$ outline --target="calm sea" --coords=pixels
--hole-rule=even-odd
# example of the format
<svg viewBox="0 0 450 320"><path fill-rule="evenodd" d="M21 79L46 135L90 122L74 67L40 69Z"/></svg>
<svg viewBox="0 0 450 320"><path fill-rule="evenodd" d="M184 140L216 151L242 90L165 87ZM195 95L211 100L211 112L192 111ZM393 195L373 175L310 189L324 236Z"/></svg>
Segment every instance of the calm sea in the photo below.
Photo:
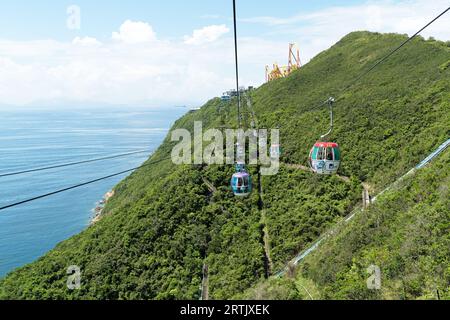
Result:
<svg viewBox="0 0 450 320"><path fill-rule="evenodd" d="M163 110L144 111L140 110L114 111L101 110L95 111L36 111L16 112L0 111L0 174L54 164L77 161L129 152L137 150L155 150L163 140L174 121L187 111L183 108L168 108ZM60 242L80 232L88 226L93 215L92 210L103 195L125 177L124 175L50 197L0 212L0 277L16 268L35 260L51 249ZM86 181L138 166L149 157L143 153L132 156L41 172L0 178L0 207L18 201Z"/></svg>

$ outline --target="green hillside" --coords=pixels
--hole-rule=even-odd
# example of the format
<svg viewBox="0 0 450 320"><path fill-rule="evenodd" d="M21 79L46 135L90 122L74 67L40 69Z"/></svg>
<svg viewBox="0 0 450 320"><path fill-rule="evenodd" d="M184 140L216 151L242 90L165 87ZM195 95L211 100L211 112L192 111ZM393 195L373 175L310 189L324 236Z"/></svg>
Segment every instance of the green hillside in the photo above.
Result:
<svg viewBox="0 0 450 320"><path fill-rule="evenodd" d="M339 235L327 242L302 265L302 271L304 276L313 280L321 290L324 299L450 299L450 151L448 151L428 167L407 178L398 186L380 197L374 206L361 214L341 231ZM381 271L381 290L367 290L366 280L370 276L365 270L371 265L378 265Z"/></svg>
<svg viewBox="0 0 450 320"><path fill-rule="evenodd" d="M293 296L303 299L377 299L450 299L450 149L427 167L408 176L398 184L378 197L376 202L368 210L359 212L351 222L338 228L334 236L327 238L312 254L305 258L297 269L292 268L285 277L263 281L238 297L249 299L263 297L269 299L285 299ZM381 290L371 290L367 289L367 280L371 274L367 272L367 268L372 265L379 266L381 273Z"/></svg>
<svg viewBox="0 0 450 320"><path fill-rule="evenodd" d="M251 167L257 190L260 183L263 191L261 198L256 189L250 198L236 199L228 188L233 166L175 166L168 158L174 145L169 136L145 167L139 169L115 188L115 194L105 209L106 215L102 220L82 233L62 243L39 260L13 272L0 282L0 299L199 299L203 265L208 265L209 299L219 299L239 296L281 267L297 253L346 216L359 202L363 181L377 192L410 169L450 136L450 44L417 38L345 94L336 104L336 127L331 138L340 144L344 159L339 174L349 177L347 181L334 177L317 176L285 164L305 164L311 146L327 128L329 119L326 108L316 108L318 103L337 93L361 72L367 69L406 38L402 35L356 32L350 34L289 77L266 84L251 93L255 113L260 127L281 128L281 139L284 151L280 173L275 176L258 179L256 167ZM358 264L374 253L358 242L345 242L350 248L341 244L338 238L331 248L345 255L337 265L322 261L326 256L317 256L307 264L311 267L302 271L302 281L315 288L324 297L352 298L365 297L345 274L353 256ZM197 113L190 113L178 120L172 129L183 128L193 131L194 121L203 121L203 128L237 127L235 101L228 105L216 98L208 102ZM78 265L82 270L82 285L80 290L71 291L66 288L67 266ZM410 206L405 211L405 220L415 212L414 200L425 207L413 189L398 196L399 205ZM283 280L283 287L274 289L289 298L302 297L291 280ZM373 249L384 241L393 242L392 235L380 234L369 228L365 231L374 238ZM407 298L428 295L428 283L411 281L417 294L408 293ZM398 297L402 288L396 285L398 272L392 276L392 286L383 298ZM437 188L441 177L429 170L429 179L435 178ZM437 223L441 213L436 212L428 221ZM390 230L397 221L386 219L386 228ZM425 266L416 270L418 276L425 276ZM425 250L432 250L434 243L424 243ZM386 197L379 201L388 207L390 198ZM428 263L434 266L441 260L436 258ZM430 187L426 194L440 192ZM448 173L444 162L441 172ZM399 226L399 235L407 232Z"/></svg>

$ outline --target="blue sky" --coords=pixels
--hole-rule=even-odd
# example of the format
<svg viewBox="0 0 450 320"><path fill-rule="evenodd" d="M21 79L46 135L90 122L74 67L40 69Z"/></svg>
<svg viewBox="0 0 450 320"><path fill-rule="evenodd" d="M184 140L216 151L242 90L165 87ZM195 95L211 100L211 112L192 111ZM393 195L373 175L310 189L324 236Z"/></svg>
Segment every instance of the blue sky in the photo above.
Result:
<svg viewBox="0 0 450 320"><path fill-rule="evenodd" d="M40 0L34 1L26 0L2 1L0 16L0 29L2 38L21 40L33 40L49 38L60 40L71 40L75 34L94 36L102 40L110 37L111 31L116 29L127 19L150 22L159 36L171 38L183 36L189 30L202 27L208 23L212 24L231 23L231 0L168 0L164 1L146 0L80 0L70 1ZM289 16L293 14L313 12L327 7L343 5L347 6L366 2L359 0L349 0L345 1L331 0L300 1L294 0L263 1L259 0L238 0L238 14L240 18L247 18L257 16ZM78 5L82 11L82 29L78 31L68 30L65 26L67 17L66 10L71 5ZM257 35L271 30L250 24L244 23L240 27L241 35Z"/></svg>
<svg viewBox="0 0 450 320"><path fill-rule="evenodd" d="M118 104L157 107L176 105L198 106L234 86L234 58L232 24L232 0L197 0L193 1L171 0L162 1L148 0L76 0L70 1L40 0L1 0L0 23L0 107L15 108L38 106L81 106ZM347 1L327 0L304 1L292 0L263 1L258 0L238 0L241 84L257 86L264 82L265 66L276 62L282 65L287 63L287 50L289 42L297 43L300 49L302 62L306 63L321 51L326 50L348 33L359 30L412 34L449 5L449 0L434 0L432 7L429 0L351 0ZM450 40L450 13L422 33L426 37L432 36L445 41ZM67 8L76 4L81 10L81 29L69 29Z"/></svg>

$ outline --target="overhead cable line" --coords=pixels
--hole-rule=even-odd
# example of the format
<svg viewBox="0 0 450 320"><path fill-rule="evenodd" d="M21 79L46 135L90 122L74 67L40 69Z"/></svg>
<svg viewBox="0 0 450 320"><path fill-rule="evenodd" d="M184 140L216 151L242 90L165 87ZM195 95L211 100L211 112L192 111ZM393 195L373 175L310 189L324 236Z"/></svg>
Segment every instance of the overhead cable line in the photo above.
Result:
<svg viewBox="0 0 450 320"><path fill-rule="evenodd" d="M43 167L24 170L12 172L8 173L0 174L0 178L13 176L36 172L44 171L54 169L68 167L83 164L90 163L107 160L124 157L137 154L147 153L152 152L149 150L142 150L120 154L91 159L74 162L59 164L51 165Z"/></svg>
<svg viewBox="0 0 450 320"><path fill-rule="evenodd" d="M237 28L237 23L236 4L236 0L233 0L233 12L234 34L234 41L235 57L235 61L236 83L237 94L238 114L238 125L240 129L241 127L241 104L240 97L239 78L239 74L238 53L238 49Z"/></svg>
<svg viewBox="0 0 450 320"><path fill-rule="evenodd" d="M346 87L339 91L338 95L336 96L336 100L342 97L342 94L348 90L353 86L359 81L366 76L396 53L407 44L415 38L422 32L444 15L450 10L450 6L441 13L429 22L423 27L413 35L406 40L382 58L369 69L361 74L357 77L348 85ZM313 109L320 108L327 104L330 98L326 98L328 99L319 104Z"/></svg>
<svg viewBox="0 0 450 320"><path fill-rule="evenodd" d="M85 182L81 183L68 187L44 194L27 199L23 200L13 203L0 207L0 211L1 211L31 202L64 192L82 187L88 185L101 181L109 179L118 176L152 165L171 159L172 158L163 158L165 159L156 160L131 169L126 170L119 172L106 176Z"/></svg>
<svg viewBox="0 0 450 320"><path fill-rule="evenodd" d="M340 91L338 96L341 97L340 96L354 85L360 80L370 73L376 68L383 63L403 47L415 38L423 31L426 29L450 10L450 7L449 7L441 13L418 31L393 50L386 55L375 64L369 69L368 70L364 72L356 78L346 87Z"/></svg>

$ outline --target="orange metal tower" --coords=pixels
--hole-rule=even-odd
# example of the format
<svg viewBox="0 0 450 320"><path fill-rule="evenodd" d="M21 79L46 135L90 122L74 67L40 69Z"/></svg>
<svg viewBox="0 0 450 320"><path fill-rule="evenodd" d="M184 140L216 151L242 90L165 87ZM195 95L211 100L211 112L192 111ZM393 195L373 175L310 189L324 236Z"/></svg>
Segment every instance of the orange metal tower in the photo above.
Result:
<svg viewBox="0 0 450 320"><path fill-rule="evenodd" d="M286 77L296 70L300 68L301 66L300 53L299 49L296 44L290 43L289 46L288 66L279 66L276 62L273 66L272 71L268 65L266 67L266 82L281 78Z"/></svg>
<svg viewBox="0 0 450 320"><path fill-rule="evenodd" d="M291 43L290 45L289 43L289 52L288 71L289 75L291 72L296 70L300 68L301 66L300 55L300 51L296 44Z"/></svg>

